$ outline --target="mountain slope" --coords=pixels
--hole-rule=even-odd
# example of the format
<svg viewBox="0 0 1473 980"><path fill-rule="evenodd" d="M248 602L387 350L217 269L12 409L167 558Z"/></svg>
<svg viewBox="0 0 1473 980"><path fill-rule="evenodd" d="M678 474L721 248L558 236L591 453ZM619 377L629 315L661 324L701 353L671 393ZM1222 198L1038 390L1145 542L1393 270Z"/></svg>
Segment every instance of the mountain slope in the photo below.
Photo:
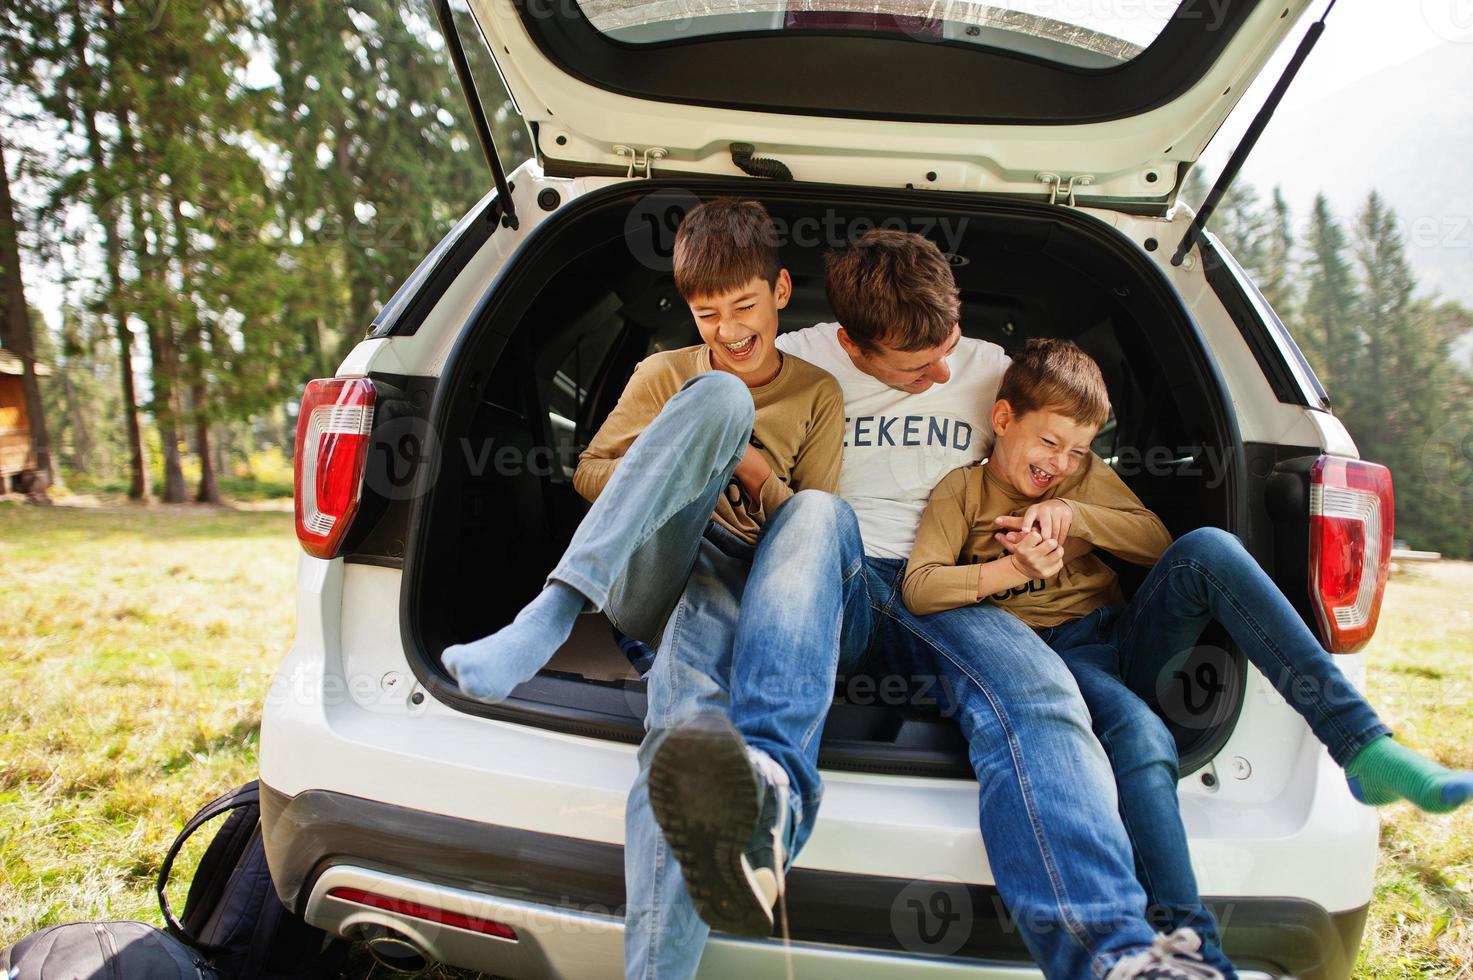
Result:
<svg viewBox="0 0 1473 980"><path fill-rule="evenodd" d="M1350 225L1370 190L1377 189L1400 217L1409 255L1423 295L1438 294L1473 306L1473 121L1473 45L1447 42L1412 60L1369 75L1305 106L1294 105L1293 89L1265 132L1238 181L1253 184L1265 198L1276 184L1282 187L1301 229L1316 192L1324 191L1338 215ZM1223 156L1230 147L1213 147Z"/></svg>

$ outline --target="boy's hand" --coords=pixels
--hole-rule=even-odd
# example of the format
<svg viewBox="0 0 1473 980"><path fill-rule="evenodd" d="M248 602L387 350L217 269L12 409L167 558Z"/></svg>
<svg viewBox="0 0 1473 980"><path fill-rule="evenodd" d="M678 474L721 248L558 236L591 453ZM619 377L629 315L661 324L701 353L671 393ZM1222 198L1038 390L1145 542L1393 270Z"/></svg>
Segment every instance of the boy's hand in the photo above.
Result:
<svg viewBox="0 0 1473 980"><path fill-rule="evenodd" d="M1065 500L1053 499L1030 505L1021 517L1001 516L994 521L998 526L1008 530L1024 532L1036 529L1037 533L1044 539L1052 538L1060 542L1067 541L1074 514L1072 507Z"/></svg>
<svg viewBox="0 0 1473 980"><path fill-rule="evenodd" d="M1006 533L998 532L994 537L1011 550L1014 561L1020 571L1031 579L1051 579L1059 574L1064 564L1064 547L1055 539L1042 537L1035 531L1031 531L1011 544Z"/></svg>
<svg viewBox="0 0 1473 980"><path fill-rule="evenodd" d="M1095 546L1090 542L1077 537L1071 537L1064 543L1063 560L1066 564L1093 551ZM1024 537L1024 533L1017 531L1004 532L1004 546L1011 550L1018 541Z"/></svg>
<svg viewBox="0 0 1473 980"><path fill-rule="evenodd" d="M746 448L743 458L734 471L733 476L741 485L749 501L756 501L760 499L762 487L772 472L771 468L765 457L753 446L749 444Z"/></svg>

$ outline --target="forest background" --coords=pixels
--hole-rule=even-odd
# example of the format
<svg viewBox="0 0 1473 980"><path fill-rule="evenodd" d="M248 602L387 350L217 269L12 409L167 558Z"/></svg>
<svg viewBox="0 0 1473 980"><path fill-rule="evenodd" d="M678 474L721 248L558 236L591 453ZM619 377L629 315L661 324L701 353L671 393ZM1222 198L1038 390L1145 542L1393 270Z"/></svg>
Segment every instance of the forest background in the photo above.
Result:
<svg viewBox="0 0 1473 980"><path fill-rule="evenodd" d="M33 422L57 491L96 492L174 503L289 495L296 405L306 380L331 375L403 279L492 184L429 4L394 0L36 0L0 11L0 348L51 369L36 376ZM1473 309L1419 287L1402 221L1376 190L1343 215L1321 194L1298 214L1278 186L1261 191L1240 180L1209 225L1252 276L1305 352L1364 457L1388 465L1395 479L1397 536L1411 546L1465 559L1473 554L1473 381L1466 354ZM527 133L509 100L495 97L494 139L508 168L531 153ZM27 302L22 268L59 269L60 314L49 319ZM1207 189L1199 166L1182 194L1195 205ZM493 71L481 70L478 85L498 86Z"/></svg>

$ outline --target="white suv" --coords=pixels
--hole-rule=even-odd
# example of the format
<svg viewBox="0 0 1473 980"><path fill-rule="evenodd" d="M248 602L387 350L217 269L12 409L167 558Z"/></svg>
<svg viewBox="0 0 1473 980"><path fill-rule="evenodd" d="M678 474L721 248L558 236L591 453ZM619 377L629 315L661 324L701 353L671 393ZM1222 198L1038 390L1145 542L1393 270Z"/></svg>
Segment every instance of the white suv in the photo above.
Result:
<svg viewBox="0 0 1473 980"><path fill-rule="evenodd" d="M544 3L474 0L460 19L438 0L463 84L476 78L459 37L479 29L531 132L536 156L503 177L487 127L480 132L499 186L457 225L392 299L334 378L312 382L302 402L297 450L298 630L265 709L261 743L262 806L271 872L285 905L332 932L372 939L386 960L439 960L507 977L613 978L621 973L624 811L643 720L643 685L604 619L587 615L546 671L495 707L463 699L438 660L443 647L499 628L536 592L586 508L569 479L578 456L643 356L698 341L669 275L669 247L681 213L699 200L728 193L762 201L777 221L795 288L785 328L826 321L821 253L876 224L928 233L950 257L963 298L963 331L1016 351L1029 336L1071 337L1102 364L1116 414L1094 447L1175 533L1208 524L1238 533L1358 683L1386 581L1392 504L1385 469L1362 461L1304 358L1256 288L1210 235L1184 240L1194 216L1175 197L1186 172L1256 73L1309 6L1307 0L1225 0L1063 7L1079 16L1050 20L1041 2L917 4L914 0L563 0ZM859 676L837 687L820 757L827 792L816 830L788 879L791 944L712 935L701 976L765 976L790 964L796 976L1039 976L995 889L977 824L976 790L958 728ZM1214 634L1163 679L1161 705L1182 747L1181 807L1202 892L1220 916L1226 953L1244 968L1307 979L1349 977L1372 892L1378 826L1305 724L1221 634ZM1137 15L1121 25L1101 23L1114 8Z"/></svg>

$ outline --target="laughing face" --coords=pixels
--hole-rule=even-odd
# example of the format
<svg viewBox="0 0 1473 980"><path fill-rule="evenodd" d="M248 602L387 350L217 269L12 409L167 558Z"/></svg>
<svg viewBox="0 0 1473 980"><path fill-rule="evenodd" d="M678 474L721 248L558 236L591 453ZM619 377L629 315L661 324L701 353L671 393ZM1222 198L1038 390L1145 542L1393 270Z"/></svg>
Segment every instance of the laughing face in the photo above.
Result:
<svg viewBox="0 0 1473 980"><path fill-rule="evenodd" d="M757 276L744 285L720 294L697 297L688 302L702 339L710 349L713 368L737 375L750 387L758 387L775 379L781 364L780 355L774 344L779 322L778 311L787 306L791 293L791 281L787 270L781 270L773 286Z"/></svg>
<svg viewBox="0 0 1473 980"><path fill-rule="evenodd" d="M1017 415L1006 400L998 400L993 407L992 418L997 440L988 465L993 474L1015 490L1029 497L1040 497L1074 472L1089 454L1090 445L1098 431L1097 427L1081 423L1055 411L1044 409Z"/></svg>

